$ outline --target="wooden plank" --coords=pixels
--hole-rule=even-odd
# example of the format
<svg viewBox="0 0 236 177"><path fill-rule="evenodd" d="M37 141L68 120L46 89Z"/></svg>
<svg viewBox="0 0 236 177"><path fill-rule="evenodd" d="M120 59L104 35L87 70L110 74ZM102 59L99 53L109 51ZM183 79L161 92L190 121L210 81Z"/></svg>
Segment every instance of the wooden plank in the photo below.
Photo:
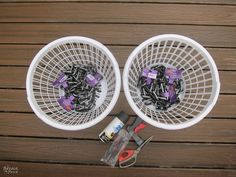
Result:
<svg viewBox="0 0 236 177"><path fill-rule="evenodd" d="M219 74L221 85L221 92L224 93L236 93L233 91L236 91L236 72L222 71L220 71Z"/></svg>
<svg viewBox="0 0 236 177"><path fill-rule="evenodd" d="M20 160L27 161L31 160L36 161L44 161L72 163L89 164L102 164L100 160L108 146L100 141L61 139L49 139L27 138L0 137L0 160ZM235 144L202 144L194 143L196 144L184 143L149 143L139 155L136 165L160 166L173 167L194 167L235 168L236 166L236 151ZM134 149L134 144L132 144L132 146Z"/></svg>
<svg viewBox="0 0 236 177"><path fill-rule="evenodd" d="M0 65L15 65L28 66L36 54L43 46L44 45L0 45ZM215 48L207 48L207 49L214 59L219 70L236 70L236 51L235 49ZM109 46L111 45L107 46L116 58L118 62L120 67L124 67L126 61L129 55L133 50L136 47L132 46Z"/></svg>
<svg viewBox="0 0 236 177"><path fill-rule="evenodd" d="M115 44L136 45L140 43L148 38L159 34L168 33L174 33L184 35L194 39L203 45L210 47L236 47L236 40L235 27L211 26L202 26L180 25L151 25L129 24L89 24L67 23L69 24L61 23L20 23L22 24L14 23L2 23L0 30L0 43L9 43L13 44L26 43L36 44L47 43L63 36L77 35L86 36L93 38L105 44Z"/></svg>
<svg viewBox="0 0 236 177"><path fill-rule="evenodd" d="M236 50L234 49L227 49L211 48L207 48L207 49L212 56L219 70L235 70L236 66L236 59L235 61L236 55Z"/></svg>
<svg viewBox="0 0 236 177"><path fill-rule="evenodd" d="M26 84L26 76L28 68L24 67L0 67L0 84L1 82L0 88L24 88L26 87L25 82ZM236 80L234 79L236 76L236 72L232 71L220 71L219 73L221 84L221 93L236 93ZM123 70L121 70L121 75L123 72ZM123 87L120 89L123 90Z"/></svg>
<svg viewBox="0 0 236 177"><path fill-rule="evenodd" d="M17 85L19 86L18 88L25 88L26 86L26 76L28 69L29 68L21 67L0 67L0 88L8 87L9 88L17 88Z"/></svg>
<svg viewBox="0 0 236 177"><path fill-rule="evenodd" d="M24 136L47 137L60 137L69 138L92 139L98 139L98 135L106 126L113 119L110 115L97 125L79 132L75 131L65 131L53 128L44 123L33 114L13 113L0 113L0 135L13 136ZM143 137L154 136L153 141L171 141L178 142L176 141L185 142L236 142L236 119L205 119L193 127L176 131L170 131L164 130L150 126L139 133Z"/></svg>
<svg viewBox="0 0 236 177"><path fill-rule="evenodd" d="M213 4L230 5L235 5L236 3L234 0L102 0L102 2L119 2L117 3L124 2L128 2L128 3L132 2L137 3L135 2L154 3L176 3L193 4L206 4L210 5ZM1 0L1 2L55 2L55 0L5 0ZM56 0L58 2L94 2L100 2L97 0Z"/></svg>
<svg viewBox="0 0 236 177"><path fill-rule="evenodd" d="M135 23L179 24L187 24L210 25L236 25L236 7L232 6L216 6L200 5L172 4L150 4L136 3L132 4L118 3L50 3L14 3L10 4L0 4L0 22L72 22L90 22Z"/></svg>
<svg viewBox="0 0 236 177"><path fill-rule="evenodd" d="M43 46L41 45L0 45L0 65L26 65L28 66L31 62L34 57L37 53Z"/></svg>
<svg viewBox="0 0 236 177"><path fill-rule="evenodd" d="M0 111L24 112L32 112L32 111L26 99L26 94L25 90L11 89L0 89L0 96L1 94L0 101ZM231 118L235 118L236 112L236 95L220 95L216 105L215 106L212 111L208 115L208 117L216 117ZM126 113L130 115L134 115L134 113L131 109L127 102L123 92L121 92L121 93L115 107L114 108L110 113L114 115L122 110L126 112Z"/></svg>
<svg viewBox="0 0 236 177"><path fill-rule="evenodd" d="M14 162L0 161L0 167L1 169L9 167L18 167L18 173L13 175L19 177L23 177L27 176L29 177L33 177L37 174L38 177L50 177L54 176L61 177L67 176L68 177L76 177L80 176L87 177L113 177L122 176L137 177L137 173L139 177L152 177L158 174L159 177L178 177L182 176L193 177L206 177L204 176L213 177L223 177L221 176L233 177L236 175L236 171L227 169L195 169L173 168L157 168L133 167L123 170L116 168L111 168L107 166L91 166L81 165L59 164L52 164L24 162ZM2 170L0 173L1 176L9 176Z"/></svg>

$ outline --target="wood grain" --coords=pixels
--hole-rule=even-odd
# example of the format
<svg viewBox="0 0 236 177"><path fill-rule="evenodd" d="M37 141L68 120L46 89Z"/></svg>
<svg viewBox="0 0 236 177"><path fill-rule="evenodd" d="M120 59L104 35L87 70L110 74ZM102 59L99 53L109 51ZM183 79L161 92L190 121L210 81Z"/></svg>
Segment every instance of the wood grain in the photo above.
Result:
<svg viewBox="0 0 236 177"><path fill-rule="evenodd" d="M48 161L53 162L79 163L88 164L102 164L100 160L108 146L99 141L84 140L58 139L21 138L7 137L0 137L0 160L18 160L29 161L31 160L44 162ZM143 166L147 165L151 166L180 167L211 167L218 168L222 167L227 168L236 168L236 151L235 144L202 144L194 143L196 144L184 143L149 143L139 155L139 158L136 164L138 166L142 165ZM134 144L129 148L134 148Z"/></svg>
<svg viewBox="0 0 236 177"><path fill-rule="evenodd" d="M107 166L93 166L79 165L63 164L59 164L51 163L51 164L23 162L12 162L0 161L0 168L7 167L18 167L18 173L13 176L20 177L25 177L25 173L29 177L35 177L36 172L38 177L65 177L63 176L72 177L76 177L80 176L87 177L115 177L120 176L137 177L137 173L139 177L152 177L158 175L158 177L205 177L205 176L212 177L223 177L221 176L230 177L234 177L236 174L236 170L220 169L195 169L173 168L153 168L133 167L123 170L116 168L111 168ZM4 177L4 176L10 176L0 170L0 175Z"/></svg>
<svg viewBox="0 0 236 177"><path fill-rule="evenodd" d="M28 67L0 67L0 81L1 83L0 88L26 88L25 82L26 84L26 78ZM236 76L236 72L234 71L220 71L219 73L221 84L221 93L236 93L236 80L234 79ZM121 69L121 74L123 73L123 69ZM120 89L123 90L123 87Z"/></svg>
<svg viewBox="0 0 236 177"><path fill-rule="evenodd" d="M42 122L35 114L11 113L0 113L0 135L13 136L24 136L47 137L68 138L91 139L98 139L98 134L106 127L113 117L109 116L97 125L87 129L81 130L78 134L78 131L65 131L53 128ZM192 142L231 142L236 143L236 119L205 119L193 127L176 131L170 131L164 130L150 126L139 133L143 137L147 137L151 135L154 135L153 141L157 141Z"/></svg>
<svg viewBox="0 0 236 177"><path fill-rule="evenodd" d="M12 89L0 89L0 96L1 94L0 101L0 111L22 112L32 112L32 111L26 99L26 91L24 90ZM212 111L208 114L208 117L216 117L231 118L235 118L236 112L236 95L220 95L218 100L215 106ZM134 113L131 109L127 102L123 92L121 92L121 93L115 107L114 108L110 113L114 115L122 110L126 112L126 113L130 115L134 115Z"/></svg>
<svg viewBox="0 0 236 177"><path fill-rule="evenodd" d="M232 6L221 6L195 5L177 4L173 6L173 4L141 4L133 3L135 4L127 3L129 4L121 3L71 3L13 3L11 4L0 4L0 22L76 22L92 22L125 23L141 23L174 24L187 24L210 25L236 25L236 7Z"/></svg>
<svg viewBox="0 0 236 177"><path fill-rule="evenodd" d="M28 66L31 62L34 57L37 53L43 46L44 45L0 45L0 65L12 65L19 66L17 65L24 66ZM236 70L236 51L235 49L217 48L207 48L207 49L212 56L215 61L218 68L218 69L223 70ZM108 45L107 47L108 47L118 61L120 67L124 67L126 61L129 55L133 50L136 46L112 46Z"/></svg>
<svg viewBox="0 0 236 177"><path fill-rule="evenodd" d="M101 1L93 0L2 0L0 4L0 113L0 176L13 176L4 173L3 166L18 166L19 172L15 176L79 176L98 177L127 176L131 177L144 176L177 177L181 176L194 177L219 177L224 176L231 177L236 176L236 91L236 59L236 5L236 0L105 0ZM98 133L112 120L112 115L122 110L130 115L135 116L127 102L123 92L121 92L120 97L115 107L107 118L91 128L79 131L63 131L50 127L37 118L31 109L26 99L25 80L27 69L34 56L45 44L63 36L76 35L91 37L105 44L114 54L122 69L129 54L139 44L150 37L166 33L173 33L185 35L205 46L212 55L220 71L221 87L221 94L216 105L210 114L198 124L190 128L176 131L167 131L150 126L139 134L145 138L154 134L154 139L139 155L136 166L126 170L114 169L104 165L100 160L108 146L98 140ZM134 143L130 146L134 148Z"/></svg>
<svg viewBox="0 0 236 177"><path fill-rule="evenodd" d="M202 26L180 25L151 25L129 24L89 24L67 23L69 24L61 23L2 23L0 30L0 43L19 44L25 43L32 44L36 44L47 43L58 38L65 36L75 35L86 36L97 40L104 44L135 45L139 44L150 37L157 35L162 34L174 33L187 36L197 41L203 45L207 47L236 47L236 35L235 31L236 27L210 26Z"/></svg>
<svg viewBox="0 0 236 177"><path fill-rule="evenodd" d="M131 3L129 2L137 3L135 2L148 3L146 2L153 3L171 3L175 4L176 3L193 4L205 4L209 5L213 4L230 5L235 5L236 3L234 0L102 0L102 2L116 2L121 3L119 2L124 2ZM1 2L55 2L55 0L5 0L1 0ZM58 2L94 2L98 2L98 0L56 0Z"/></svg>

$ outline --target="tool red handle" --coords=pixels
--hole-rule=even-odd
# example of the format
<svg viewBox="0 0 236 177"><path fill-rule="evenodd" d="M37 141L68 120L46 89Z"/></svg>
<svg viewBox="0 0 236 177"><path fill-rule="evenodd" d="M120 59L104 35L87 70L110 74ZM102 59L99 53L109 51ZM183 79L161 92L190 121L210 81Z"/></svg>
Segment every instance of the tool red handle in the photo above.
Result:
<svg viewBox="0 0 236 177"><path fill-rule="evenodd" d="M122 152L121 153L119 156L119 162L125 161L126 160L130 158L134 155L134 151L136 150L126 150Z"/></svg>
<svg viewBox="0 0 236 177"><path fill-rule="evenodd" d="M145 128L147 125L148 124L142 123L140 124L136 127L135 126L134 132L137 133L141 130Z"/></svg>

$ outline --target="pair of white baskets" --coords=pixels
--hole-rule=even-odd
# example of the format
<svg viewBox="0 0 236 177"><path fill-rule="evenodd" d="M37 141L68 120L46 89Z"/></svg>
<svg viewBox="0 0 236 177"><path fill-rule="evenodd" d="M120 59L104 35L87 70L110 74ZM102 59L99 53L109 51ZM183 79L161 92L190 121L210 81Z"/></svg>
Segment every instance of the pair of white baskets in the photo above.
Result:
<svg viewBox="0 0 236 177"><path fill-rule="evenodd" d="M126 98L133 111L142 119L153 126L165 129L173 130L185 128L193 125L200 121L209 113L216 103L220 89L219 75L214 61L205 48L195 41L187 37L174 34L166 34L153 37L145 41L135 48L128 58L123 71L123 85ZM26 84L28 101L35 114L43 121L49 125L64 130L81 130L92 126L103 120L111 111L117 102L120 93L121 85L121 77L118 63L113 55L104 45L99 42L89 38L78 36L70 36L61 38L50 43L41 49L34 58L28 70ZM59 105L57 100L62 94L61 90L53 87L52 83L56 80L61 72L68 69L72 65L82 65L93 64L103 76L102 86L100 95L96 102L96 107L86 112L66 111ZM180 103L166 111L158 111L149 106L146 106L142 101L137 84L140 74L143 68L147 68L158 64L170 67L183 69L182 75L184 83L184 93Z"/></svg>

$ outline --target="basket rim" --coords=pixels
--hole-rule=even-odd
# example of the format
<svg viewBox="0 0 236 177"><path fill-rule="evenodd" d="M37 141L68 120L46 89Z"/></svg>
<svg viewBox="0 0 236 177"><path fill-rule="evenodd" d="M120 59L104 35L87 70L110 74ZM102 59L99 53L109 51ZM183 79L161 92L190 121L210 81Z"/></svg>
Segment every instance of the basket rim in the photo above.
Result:
<svg viewBox="0 0 236 177"><path fill-rule="evenodd" d="M207 50L200 44L192 39L188 38L188 37L176 34L161 34L163 35L158 35L150 38L146 40L134 49L127 59L123 72L123 85L125 96L129 104L134 112L141 118L148 123L156 127L169 130L174 130L186 128L191 126L197 123L205 117L212 109L216 103L217 100L219 95L220 89L220 83L218 71L215 63L213 59ZM196 116L188 121L181 123L173 125L174 124L165 124L154 120L145 115L136 105L133 100L129 90L128 81L128 77L129 69L135 56L147 45L162 40L169 40L177 40L191 45L195 47L201 51L209 61L211 64L214 73L212 74L215 78L215 88L212 90L215 92L210 104L209 103L205 110L197 116Z"/></svg>
<svg viewBox="0 0 236 177"><path fill-rule="evenodd" d="M80 130L91 127L96 124L103 120L111 111L114 107L118 99L120 93L121 83L121 76L119 68L117 61L113 55L108 48L101 43L93 39L87 37L79 36L67 36L55 40L51 42L46 45L36 54L31 63L28 70L26 78L26 85L27 99L31 107L34 112L42 121L51 126L59 129L68 130ZM61 124L57 122L54 121L39 108L38 105L34 99L33 100L32 83L33 73L37 64L40 60L41 57L48 51L55 46L66 42L80 42L94 45L104 52L109 58L114 68L116 82L115 89L112 99L110 103L104 112L103 112L97 117L90 121L83 124L75 125L69 125Z"/></svg>

